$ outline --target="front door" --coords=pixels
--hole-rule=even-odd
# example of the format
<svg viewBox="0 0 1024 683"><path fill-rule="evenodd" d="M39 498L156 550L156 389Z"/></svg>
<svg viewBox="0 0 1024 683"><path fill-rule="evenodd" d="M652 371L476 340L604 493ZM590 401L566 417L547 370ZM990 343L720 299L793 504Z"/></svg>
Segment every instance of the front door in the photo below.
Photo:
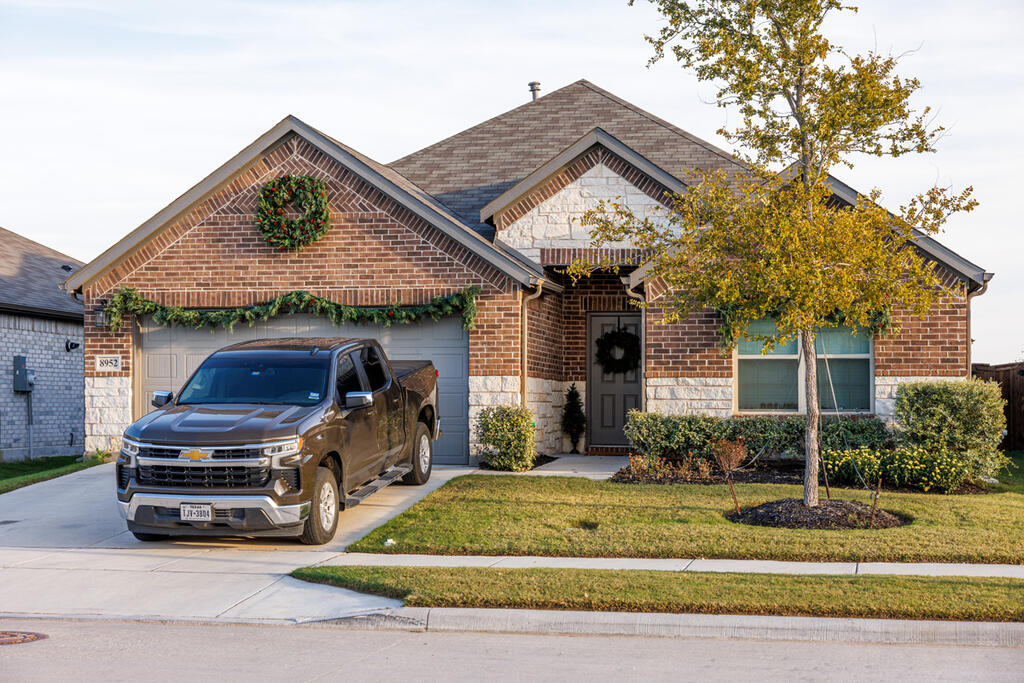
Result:
<svg viewBox="0 0 1024 683"><path fill-rule="evenodd" d="M597 339L608 332L621 328L640 337L642 345L641 316L637 314L589 314L588 319L588 376L586 389L588 409L588 446L624 446L628 444L623 431L628 410L641 409L641 393L643 389L641 363L635 370L608 374L597 360Z"/></svg>

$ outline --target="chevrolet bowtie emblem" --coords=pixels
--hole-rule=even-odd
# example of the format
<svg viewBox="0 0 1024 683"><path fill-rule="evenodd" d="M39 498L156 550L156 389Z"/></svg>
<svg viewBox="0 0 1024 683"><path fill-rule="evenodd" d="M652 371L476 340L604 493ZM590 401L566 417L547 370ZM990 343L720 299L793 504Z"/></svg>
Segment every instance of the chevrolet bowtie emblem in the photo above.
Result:
<svg viewBox="0 0 1024 683"><path fill-rule="evenodd" d="M211 451L197 450L184 450L180 452L180 457L196 461L204 459L211 455Z"/></svg>

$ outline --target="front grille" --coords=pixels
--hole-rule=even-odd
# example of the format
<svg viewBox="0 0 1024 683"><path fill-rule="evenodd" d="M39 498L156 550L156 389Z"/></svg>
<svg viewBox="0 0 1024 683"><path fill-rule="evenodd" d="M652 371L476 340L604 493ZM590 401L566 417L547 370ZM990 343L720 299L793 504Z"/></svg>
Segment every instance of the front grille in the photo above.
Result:
<svg viewBox="0 0 1024 683"><path fill-rule="evenodd" d="M138 477L138 484L145 486L220 488L254 488L264 486L269 479L270 469L265 467L232 466L228 467L195 467L170 465L139 466Z"/></svg>
<svg viewBox="0 0 1024 683"><path fill-rule="evenodd" d="M244 520L246 510L243 508L234 508L230 509L220 508L213 508L213 521L239 521ZM166 519L174 521L180 521L180 508L174 507L155 506L153 509L156 516L161 519Z"/></svg>
<svg viewBox="0 0 1024 683"><path fill-rule="evenodd" d="M152 446L144 446L139 449L139 457L148 458L164 458L175 459L179 457L181 452L191 450L191 447L180 446L174 447ZM261 456L260 448L217 448L212 450L211 458L215 459L234 458L256 458ZM208 450L205 448L196 447L202 450Z"/></svg>

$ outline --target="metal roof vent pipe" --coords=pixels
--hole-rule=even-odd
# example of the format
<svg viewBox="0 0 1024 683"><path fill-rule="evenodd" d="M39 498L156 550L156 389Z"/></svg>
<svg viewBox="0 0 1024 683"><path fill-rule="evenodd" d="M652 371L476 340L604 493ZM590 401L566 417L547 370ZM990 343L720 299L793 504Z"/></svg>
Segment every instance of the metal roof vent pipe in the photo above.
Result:
<svg viewBox="0 0 1024 683"><path fill-rule="evenodd" d="M530 91L532 95L532 100L536 101L538 97L538 93L540 92L540 82L535 81L531 81L528 85Z"/></svg>

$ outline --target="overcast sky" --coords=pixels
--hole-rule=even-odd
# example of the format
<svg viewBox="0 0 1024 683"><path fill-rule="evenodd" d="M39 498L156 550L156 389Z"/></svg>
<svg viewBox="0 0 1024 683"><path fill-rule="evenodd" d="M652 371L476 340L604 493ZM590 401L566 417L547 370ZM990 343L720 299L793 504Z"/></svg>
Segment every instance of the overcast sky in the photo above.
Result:
<svg viewBox="0 0 1024 683"><path fill-rule="evenodd" d="M539 80L545 93L583 77L705 139L727 147L713 132L728 120L726 112L708 103L714 92L670 61L645 69L650 52L642 36L658 28L658 16L649 5L607 0L418 2L178 1L173 2L61 0L0 2L0 122L4 135L0 164L0 225L88 262L290 113L380 161L388 162L527 101L527 81ZM937 154L897 160L867 159L836 175L863 192L878 186L891 209L932 184L975 187L980 209L954 220L939 240L996 275L986 295L973 300L974 359L981 362L1008 362L1024 354L1024 244L1019 219L1024 91L1023 1L861 0L859 13L833 22L830 35L851 50L915 51L904 59L901 74L918 76L924 84L916 102L932 106L950 131Z"/></svg>

